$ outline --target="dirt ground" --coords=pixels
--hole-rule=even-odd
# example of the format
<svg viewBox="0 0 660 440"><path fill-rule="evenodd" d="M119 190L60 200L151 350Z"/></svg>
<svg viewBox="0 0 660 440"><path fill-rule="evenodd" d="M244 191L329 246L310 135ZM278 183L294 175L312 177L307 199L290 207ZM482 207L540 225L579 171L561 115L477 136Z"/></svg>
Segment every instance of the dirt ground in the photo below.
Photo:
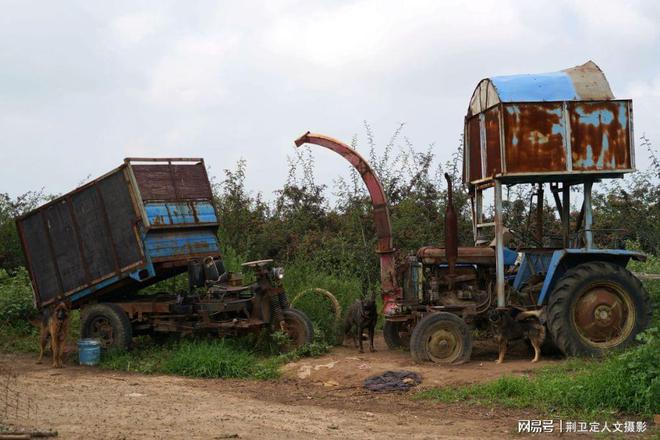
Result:
<svg viewBox="0 0 660 440"><path fill-rule="evenodd" d="M0 354L0 369L17 372L16 389L37 403L37 419L30 422L32 428L57 430L61 439L213 439L232 438L255 439L359 438L370 439L394 437L421 439L461 438L472 439L517 437L517 421L521 419L542 419L548 416L529 412L413 400L408 393L374 393L360 388L365 377L389 370L411 370L421 373L424 382L418 387L472 383L497 378L504 374L524 374L535 368L554 363L559 360L544 360L538 364L531 364L525 346L511 354L504 365L495 365L496 350L492 347L476 345L472 362L461 366L414 365L407 353L387 350L381 337L376 341L377 353L358 354L353 348L339 347L323 357L303 359L285 366L283 379L276 381L193 379L161 375L148 376L76 366L71 362L61 371L35 364L36 357L31 355Z"/></svg>

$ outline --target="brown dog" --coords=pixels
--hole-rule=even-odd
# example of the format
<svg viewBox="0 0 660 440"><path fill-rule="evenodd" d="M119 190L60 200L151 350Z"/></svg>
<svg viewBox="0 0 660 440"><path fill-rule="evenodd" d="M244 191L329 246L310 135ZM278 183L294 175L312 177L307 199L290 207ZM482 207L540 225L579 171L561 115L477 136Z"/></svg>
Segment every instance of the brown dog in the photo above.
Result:
<svg viewBox="0 0 660 440"><path fill-rule="evenodd" d="M68 306L65 302L61 301L55 305L52 309L47 308L43 310L40 325L40 355L37 363L41 363L49 340L50 338L53 361L52 367L56 368L63 368L62 357L69 325L70 310Z"/></svg>
<svg viewBox="0 0 660 440"><path fill-rule="evenodd" d="M537 362L540 356L541 346L545 340L546 332L545 327L541 320L543 312L539 310L531 311L524 311L516 308L506 309L498 309L491 310L488 317L495 337L499 345L499 355L497 361L498 364L503 362L505 356L509 341L519 340L527 338L531 343L534 349L535 354L532 362Z"/></svg>

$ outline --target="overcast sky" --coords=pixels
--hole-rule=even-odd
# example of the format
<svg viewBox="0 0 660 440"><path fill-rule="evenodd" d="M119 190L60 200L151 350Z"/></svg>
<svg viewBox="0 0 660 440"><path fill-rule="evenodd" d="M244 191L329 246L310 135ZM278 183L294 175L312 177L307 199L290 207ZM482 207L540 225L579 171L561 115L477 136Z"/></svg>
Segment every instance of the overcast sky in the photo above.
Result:
<svg viewBox="0 0 660 440"><path fill-rule="evenodd" d="M241 157L248 161L248 187L269 197L284 182L294 139L309 129L348 141L356 134L364 138L363 120L369 121L382 145L401 121L407 123L405 134L420 149L434 142L436 155L445 160L455 150L470 96L479 79L493 75L555 71L593 60L605 71L616 97L634 99L636 136L643 133L660 146L660 1L485 1L443 2L436 0L291 1L125 2L0 0L0 191L14 195L43 187L52 194L69 191L89 175L97 176L119 165L125 156L202 156L218 177ZM341 158L325 150L316 150L319 182L329 184L348 168ZM638 167L647 165L646 153L637 147Z"/></svg>

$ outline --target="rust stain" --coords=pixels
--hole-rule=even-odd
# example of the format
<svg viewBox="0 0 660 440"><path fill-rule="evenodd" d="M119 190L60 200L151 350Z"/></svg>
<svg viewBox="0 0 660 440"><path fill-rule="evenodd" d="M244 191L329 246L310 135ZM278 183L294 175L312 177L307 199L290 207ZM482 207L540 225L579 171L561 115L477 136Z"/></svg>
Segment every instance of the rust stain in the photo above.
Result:
<svg viewBox="0 0 660 440"><path fill-rule="evenodd" d="M499 107L495 107L485 112L486 151L486 174L491 176L501 172L500 141L499 112Z"/></svg>
<svg viewBox="0 0 660 440"><path fill-rule="evenodd" d="M469 141L469 149L470 159L469 163L470 181L478 180L482 178L481 161L480 131L479 122L479 116L477 115L470 118L467 123L468 127Z"/></svg>
<svg viewBox="0 0 660 440"><path fill-rule="evenodd" d="M629 143L630 135L628 119L628 108L625 101L580 102L569 104L569 109L571 124L571 137L573 170L608 170L627 169L631 168L631 164L629 152Z"/></svg>
<svg viewBox="0 0 660 440"><path fill-rule="evenodd" d="M507 172L564 172L566 168L566 154L564 141L565 131L561 103L526 103L522 104L508 104L503 106L504 127L505 149Z"/></svg>

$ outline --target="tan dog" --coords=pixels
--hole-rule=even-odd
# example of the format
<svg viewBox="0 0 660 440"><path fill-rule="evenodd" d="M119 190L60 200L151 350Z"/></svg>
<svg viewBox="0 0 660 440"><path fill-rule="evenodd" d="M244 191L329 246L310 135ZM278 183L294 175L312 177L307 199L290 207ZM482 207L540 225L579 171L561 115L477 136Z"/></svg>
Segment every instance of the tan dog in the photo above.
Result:
<svg viewBox="0 0 660 440"><path fill-rule="evenodd" d="M503 362L507 349L509 341L524 339L528 339L534 349L534 357L531 362L535 363L539 361L541 350L541 346L545 340L546 334L545 326L542 322L543 312L539 310L529 311L525 311L515 308L511 308L503 309L499 308L491 311L488 316L492 329L494 335L499 345L499 355L497 361L498 364Z"/></svg>
<svg viewBox="0 0 660 440"><path fill-rule="evenodd" d="M43 309L42 319L40 323L40 355L37 363L41 363L49 338L51 342L51 348L53 359L52 367L57 368L63 368L62 357L69 326L70 310L68 305L61 300L53 309Z"/></svg>

